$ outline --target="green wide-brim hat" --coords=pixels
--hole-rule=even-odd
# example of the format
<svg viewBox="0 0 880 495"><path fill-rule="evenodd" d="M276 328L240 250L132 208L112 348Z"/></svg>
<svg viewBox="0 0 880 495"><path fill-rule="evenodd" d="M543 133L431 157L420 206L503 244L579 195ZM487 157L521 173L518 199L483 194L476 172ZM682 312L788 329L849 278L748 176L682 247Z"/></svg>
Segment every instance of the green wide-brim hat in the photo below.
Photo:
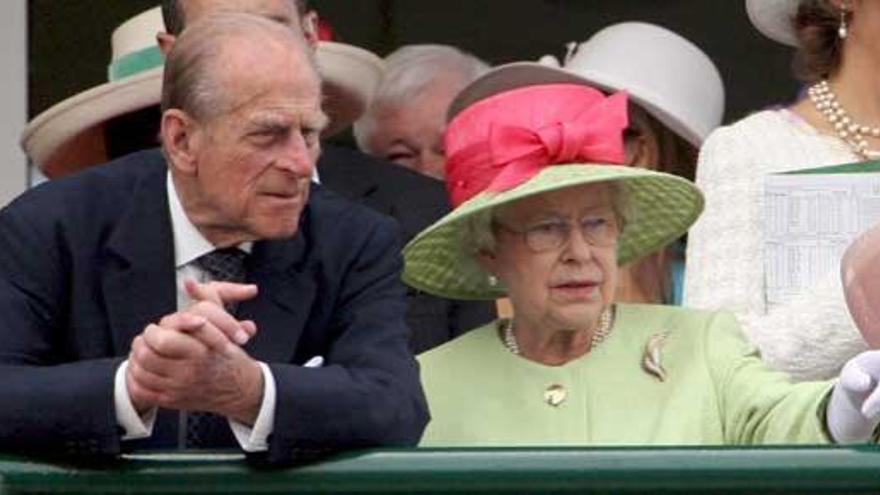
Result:
<svg viewBox="0 0 880 495"><path fill-rule="evenodd" d="M405 267L402 280L413 287L443 297L458 299L488 300L506 296L506 289L498 283L492 285L490 276L465 249L462 242L462 232L468 218L514 202L523 198L581 185L603 183L615 183L624 191L626 204L625 224L618 240L618 264L623 265L636 260L665 246L685 233L702 211L704 203L703 196L697 187L688 180L669 174L627 166L596 164L562 164L548 166L526 182L514 188L500 192L483 192L473 197L416 236L404 249Z"/></svg>

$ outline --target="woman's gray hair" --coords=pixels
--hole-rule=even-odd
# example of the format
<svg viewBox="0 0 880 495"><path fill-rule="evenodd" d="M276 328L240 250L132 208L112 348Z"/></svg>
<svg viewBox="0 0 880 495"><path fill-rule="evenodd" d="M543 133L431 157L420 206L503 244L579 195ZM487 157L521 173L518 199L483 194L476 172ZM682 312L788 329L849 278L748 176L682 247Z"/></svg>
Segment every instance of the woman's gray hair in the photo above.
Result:
<svg viewBox="0 0 880 495"><path fill-rule="evenodd" d="M377 126L377 115L383 110L410 104L418 104L417 98L438 81L447 84L455 84L461 89L488 71L489 65L472 55L452 46L435 44L405 45L384 58L384 73L369 107L363 116L353 125L353 132L358 145L362 150L369 151L368 143Z"/></svg>
<svg viewBox="0 0 880 495"><path fill-rule="evenodd" d="M464 254L473 259L481 253L492 253L496 252L497 242L494 226L497 207L478 212L462 220L462 224L459 230L460 239L459 244ZM608 184L612 189L612 207L618 222L619 232L622 233L625 229L627 224L633 220L633 210L631 206L629 189L623 182L612 182Z"/></svg>

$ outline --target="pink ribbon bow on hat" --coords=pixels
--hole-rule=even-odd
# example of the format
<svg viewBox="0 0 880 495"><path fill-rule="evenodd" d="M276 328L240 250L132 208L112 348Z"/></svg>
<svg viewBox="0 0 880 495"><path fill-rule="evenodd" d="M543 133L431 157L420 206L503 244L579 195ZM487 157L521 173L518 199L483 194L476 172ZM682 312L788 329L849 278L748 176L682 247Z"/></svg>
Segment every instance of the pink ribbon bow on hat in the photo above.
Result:
<svg viewBox="0 0 880 495"><path fill-rule="evenodd" d="M588 101L580 101L573 103L586 107L576 118L564 121L551 121L535 129L493 122L489 124L488 139L465 148L450 157L447 166L447 185L453 206L457 206L482 191L499 192L509 190L529 180L547 166L582 162L619 164L625 161L623 133L628 124L627 105L627 93L621 92L605 98L599 91L592 90L586 97ZM456 132L452 125L448 132ZM532 102L539 105L543 102Z"/></svg>

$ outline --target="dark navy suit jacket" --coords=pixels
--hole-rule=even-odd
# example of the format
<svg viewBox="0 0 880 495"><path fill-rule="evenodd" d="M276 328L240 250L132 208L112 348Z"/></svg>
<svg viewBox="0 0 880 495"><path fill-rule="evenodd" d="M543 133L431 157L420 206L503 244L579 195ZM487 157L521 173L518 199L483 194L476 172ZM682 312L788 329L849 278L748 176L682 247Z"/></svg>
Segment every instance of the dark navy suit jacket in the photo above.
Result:
<svg viewBox="0 0 880 495"><path fill-rule="evenodd" d="M397 220L406 242L449 212L449 206L443 182L422 175L400 166L389 163L359 152L330 144L322 144L323 150L318 166L321 183L329 189ZM408 309L406 318L412 333L410 342L413 351L417 354L441 344L465 332L492 321L496 316L494 303L485 301L469 301L445 299L408 287L407 292Z"/></svg>
<svg viewBox="0 0 880 495"><path fill-rule="evenodd" d="M173 245L165 184L166 164L158 150L138 152L76 175L50 182L26 193L0 212L0 427L0 447L5 449L116 455L130 444L121 441L113 404L113 378L132 341L146 325L177 309ZM418 441L428 418L416 364L407 348L404 290L399 281L401 266L397 229L393 221L315 186L295 237L285 240L256 242L248 262L248 279L259 286L259 297L241 304L238 317L255 320L259 332L244 348L251 356L269 364L277 384L277 408L267 458L274 463L340 449L386 445L412 445ZM176 447L177 414L166 410L159 415L153 437L145 443L153 447ZM297 366L316 354L325 357L325 366L314 370Z"/></svg>

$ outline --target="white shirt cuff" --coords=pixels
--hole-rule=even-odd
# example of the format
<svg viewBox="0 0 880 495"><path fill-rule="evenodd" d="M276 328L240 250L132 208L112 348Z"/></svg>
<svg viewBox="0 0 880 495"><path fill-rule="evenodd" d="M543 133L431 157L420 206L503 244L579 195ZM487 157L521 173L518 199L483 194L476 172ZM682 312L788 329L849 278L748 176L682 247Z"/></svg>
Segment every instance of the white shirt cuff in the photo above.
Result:
<svg viewBox="0 0 880 495"><path fill-rule="evenodd" d="M262 403L253 427L248 426L232 419L228 419L230 427L238 443L245 452L260 452L268 450L268 437L273 431L276 403L276 383L269 367L266 363L259 362L262 371L264 387Z"/></svg>
<svg viewBox="0 0 880 495"><path fill-rule="evenodd" d="M124 360L117 369L114 380L114 401L116 418L117 424L126 431L121 440L132 440L137 439L146 438L151 437L156 417L157 408L151 408L143 417L138 414L131 401L126 382L126 372L128 365L128 360Z"/></svg>

